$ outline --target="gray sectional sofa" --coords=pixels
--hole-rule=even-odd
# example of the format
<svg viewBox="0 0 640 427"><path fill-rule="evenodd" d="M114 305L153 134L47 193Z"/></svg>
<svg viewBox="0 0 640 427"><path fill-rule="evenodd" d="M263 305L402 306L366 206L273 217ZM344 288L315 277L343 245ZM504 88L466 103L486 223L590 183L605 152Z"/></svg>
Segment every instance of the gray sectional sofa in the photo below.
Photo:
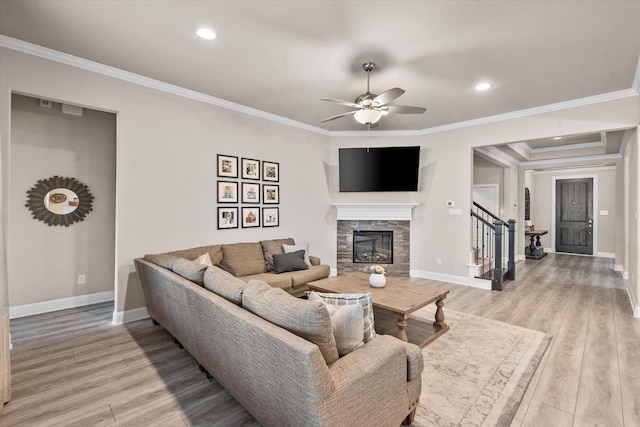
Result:
<svg viewBox="0 0 640 427"><path fill-rule="evenodd" d="M342 356L338 356L333 317L323 301L297 298L289 291L304 285L272 286L261 280L251 279L246 282L216 266L207 267L201 275L186 267L178 255L188 255L183 260L192 262L194 253L200 256L201 248L139 258L134 261L141 281L148 311L153 320L164 328L223 386L264 426L398 426L412 421L421 391L422 355L419 348L387 335L375 335ZM283 279L273 278L272 283L283 284ZM291 283L297 283L298 277L291 277ZM188 280L191 273L196 280Z"/></svg>

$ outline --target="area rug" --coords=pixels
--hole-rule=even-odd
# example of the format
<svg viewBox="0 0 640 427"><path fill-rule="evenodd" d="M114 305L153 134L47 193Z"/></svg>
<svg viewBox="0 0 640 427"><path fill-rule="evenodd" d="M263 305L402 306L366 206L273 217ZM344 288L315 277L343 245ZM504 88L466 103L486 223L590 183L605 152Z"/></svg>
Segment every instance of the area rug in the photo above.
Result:
<svg viewBox="0 0 640 427"><path fill-rule="evenodd" d="M446 321L450 325L450 330L423 349L424 365L422 391L413 427L484 426L509 426L517 410L529 383L552 337L544 333L476 316L445 309ZM424 307L413 314L421 320L433 321L434 310L430 307Z"/></svg>

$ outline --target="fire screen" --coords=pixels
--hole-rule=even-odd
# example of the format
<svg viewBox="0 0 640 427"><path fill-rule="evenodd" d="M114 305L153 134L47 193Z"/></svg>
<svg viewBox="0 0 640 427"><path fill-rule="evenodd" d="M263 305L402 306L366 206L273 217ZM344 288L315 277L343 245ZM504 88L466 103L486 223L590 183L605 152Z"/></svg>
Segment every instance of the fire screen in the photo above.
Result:
<svg viewBox="0 0 640 427"><path fill-rule="evenodd" d="M353 231L353 263L374 263L393 264L393 231Z"/></svg>

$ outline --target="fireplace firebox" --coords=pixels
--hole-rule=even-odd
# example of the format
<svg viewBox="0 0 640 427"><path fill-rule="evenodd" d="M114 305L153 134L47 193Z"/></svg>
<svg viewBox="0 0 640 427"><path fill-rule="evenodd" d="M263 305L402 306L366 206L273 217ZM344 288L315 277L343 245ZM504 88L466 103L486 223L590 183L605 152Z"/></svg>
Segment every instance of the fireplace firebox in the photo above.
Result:
<svg viewBox="0 0 640 427"><path fill-rule="evenodd" d="M362 231L353 231L353 263L370 263L393 264L393 231L364 230Z"/></svg>

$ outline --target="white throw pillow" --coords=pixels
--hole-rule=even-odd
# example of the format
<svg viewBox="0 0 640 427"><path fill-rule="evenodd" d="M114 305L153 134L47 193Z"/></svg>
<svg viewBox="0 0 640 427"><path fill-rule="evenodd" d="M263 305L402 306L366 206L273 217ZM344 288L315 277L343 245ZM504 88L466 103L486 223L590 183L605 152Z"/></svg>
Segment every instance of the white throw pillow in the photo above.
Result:
<svg viewBox="0 0 640 427"><path fill-rule="evenodd" d="M291 245L283 244L282 247L285 254L295 252L300 250L304 250L305 251L304 256L304 260L307 266L311 267L311 263L309 257L309 244L305 242L300 242L300 243L293 245Z"/></svg>
<svg viewBox="0 0 640 427"><path fill-rule="evenodd" d="M212 261L208 252L205 253L194 260L194 261L207 266L208 267L212 267L213 265Z"/></svg>
<svg viewBox="0 0 640 427"><path fill-rule="evenodd" d="M366 343L375 337L376 333L375 331L374 314L370 293L358 294L321 293L319 292L308 292L307 294L310 300L320 298L328 305L342 306L347 305L360 305L363 311L364 327L364 336L363 341Z"/></svg>
<svg viewBox="0 0 640 427"><path fill-rule="evenodd" d="M350 305L340 306L326 305L331 317L332 328L339 356L341 357L349 353L363 344L364 328L363 311L361 305Z"/></svg>

